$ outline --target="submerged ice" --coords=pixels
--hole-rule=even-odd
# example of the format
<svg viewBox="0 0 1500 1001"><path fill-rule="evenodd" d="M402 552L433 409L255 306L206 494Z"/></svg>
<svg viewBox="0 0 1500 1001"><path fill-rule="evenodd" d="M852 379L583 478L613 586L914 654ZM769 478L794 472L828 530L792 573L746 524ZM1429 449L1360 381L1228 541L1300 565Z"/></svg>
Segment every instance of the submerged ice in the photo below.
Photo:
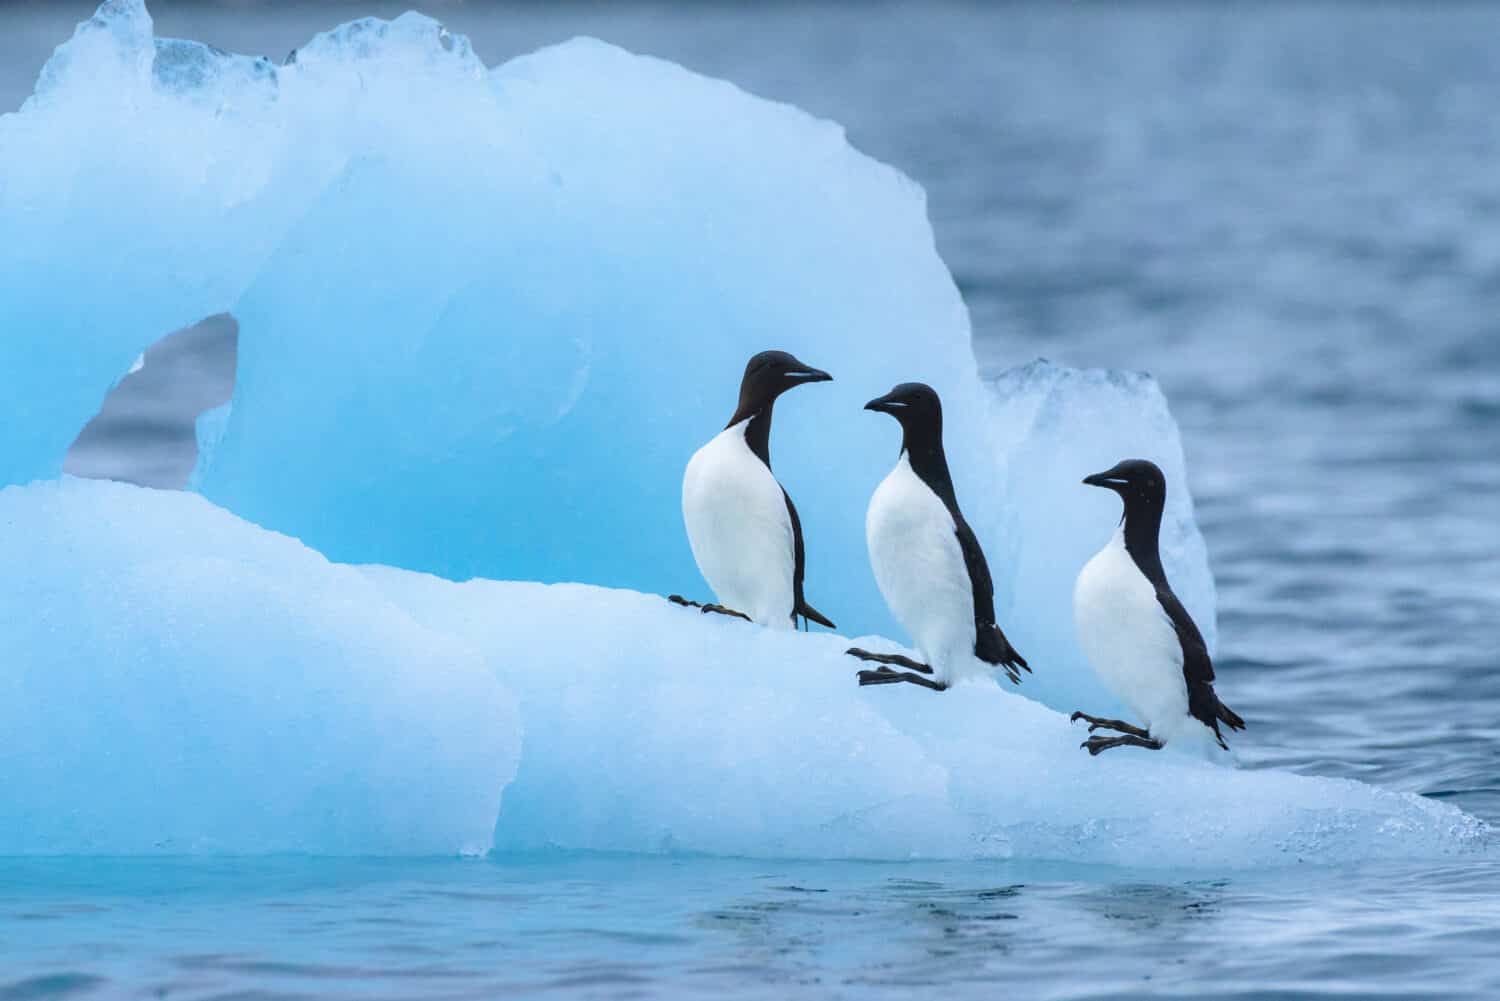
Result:
<svg viewBox="0 0 1500 1001"><path fill-rule="evenodd" d="M225 310L241 325L235 400L199 420L198 498L68 480L0 491L0 761L0 852L296 851L370 854L569 849L895 858L1003 856L1213 866L1445 853L1474 844L1480 826L1450 807L1353 783L1233 769L1178 753L1089 760L1061 709L1110 709L1072 639L1072 575L1111 532L1119 511L1077 481L1127 455L1156 460L1171 482L1163 556L1177 591L1212 643L1214 588L1188 495L1181 445L1161 392L1148 377L1030 365L986 386L977 378L964 305L936 250L919 187L850 147L838 127L664 62L584 39L486 69L464 40L419 15L354 22L315 38L281 66L155 35L140 0L109 0L52 59L23 111L0 117L0 398L0 485L55 477L68 444L112 381L158 334ZM745 358L768 346L789 349L836 380L779 406L771 448L778 476L796 498L808 543L807 589L850 638L886 650L902 639L879 600L864 552L864 505L897 454L897 434L860 405L898 381L925 380L942 392L956 491L995 572L998 616L1035 671L1019 694L980 683L944 694L856 688L843 636L779 634L670 607L656 594L701 588L680 523L682 464L728 418Z"/></svg>

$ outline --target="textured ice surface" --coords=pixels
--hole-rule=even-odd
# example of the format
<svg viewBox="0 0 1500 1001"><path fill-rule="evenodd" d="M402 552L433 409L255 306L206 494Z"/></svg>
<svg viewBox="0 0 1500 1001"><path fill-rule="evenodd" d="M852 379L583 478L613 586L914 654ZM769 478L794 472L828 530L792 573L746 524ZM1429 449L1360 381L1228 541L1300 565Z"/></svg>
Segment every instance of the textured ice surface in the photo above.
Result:
<svg viewBox="0 0 1500 1001"><path fill-rule="evenodd" d="M0 852L459 852L493 845L502 851L545 849L696 852L771 857L1021 857L1152 865L1237 866L1451 853L1475 846L1482 828L1453 807L1348 781L1235 770L1179 753L1116 752L1093 760L1077 746L1085 733L1062 715L991 684L973 683L943 693L857 686L840 636L775 632L673 606L653 595L572 584L454 582L397 569L332 565L295 541L253 526L193 496L90 481L63 481L0 491L0 543L12 568L0 580L0 769Z"/></svg>
<svg viewBox="0 0 1500 1001"><path fill-rule="evenodd" d="M525 733L518 777L505 793L495 841L500 850L540 848L702 852L756 856L907 858L1011 856L1139 865L1231 867L1455 852L1479 843L1481 825L1450 806L1353 782L1229 768L1182 753L1117 752L1094 759L1077 746L1086 733L1063 715L991 684L973 683L939 694L897 687L859 689L839 636L775 632L670 606L657 597L592 587L475 581L461 584L385 568L366 568L387 595L425 625L461 637L483 653L521 702Z"/></svg>
<svg viewBox="0 0 1500 1001"><path fill-rule="evenodd" d="M418 625L387 601L354 569L333 565L296 541L249 525L195 496L71 479L0 490L0 624L0 853L223 853L448 854L488 848L501 792L516 766L520 730L514 700L463 643Z"/></svg>

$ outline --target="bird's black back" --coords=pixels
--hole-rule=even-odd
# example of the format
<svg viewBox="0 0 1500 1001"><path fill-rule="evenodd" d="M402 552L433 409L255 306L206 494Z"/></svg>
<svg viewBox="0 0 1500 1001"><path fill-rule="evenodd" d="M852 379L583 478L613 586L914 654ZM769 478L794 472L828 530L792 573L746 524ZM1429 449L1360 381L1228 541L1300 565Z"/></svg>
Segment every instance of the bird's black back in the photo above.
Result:
<svg viewBox="0 0 1500 1001"><path fill-rule="evenodd" d="M781 487L793 533L794 564L793 585L794 604L790 614L795 627L798 616L832 629L837 628L834 623L807 603L804 596L805 558L805 547L799 514L787 491ZM745 440L751 451L771 470L769 438L775 400L766 403L751 416L745 430Z"/></svg>
<svg viewBox="0 0 1500 1001"><path fill-rule="evenodd" d="M941 409L935 393L929 387L913 385L913 391L924 390L932 396L926 404L897 414L903 428L903 448L913 471L940 499L951 517L970 581L975 623L975 655L987 664L1007 666L1013 675L1015 667L1030 670L1024 658L1012 647L995 620L993 580L984 554L976 536L960 510L942 442L942 424Z"/></svg>
<svg viewBox="0 0 1500 1001"><path fill-rule="evenodd" d="M1173 627L1181 649L1183 674L1188 696L1190 714L1212 730L1220 745L1227 749L1218 725L1222 721L1235 730L1244 729L1244 720L1219 701L1213 686L1215 675L1212 661L1201 633L1185 608L1170 587L1159 553L1159 536L1165 497L1164 480L1159 480L1160 489L1139 493L1131 491L1121 492L1124 503L1124 535L1126 548L1136 566L1153 586L1158 603Z"/></svg>

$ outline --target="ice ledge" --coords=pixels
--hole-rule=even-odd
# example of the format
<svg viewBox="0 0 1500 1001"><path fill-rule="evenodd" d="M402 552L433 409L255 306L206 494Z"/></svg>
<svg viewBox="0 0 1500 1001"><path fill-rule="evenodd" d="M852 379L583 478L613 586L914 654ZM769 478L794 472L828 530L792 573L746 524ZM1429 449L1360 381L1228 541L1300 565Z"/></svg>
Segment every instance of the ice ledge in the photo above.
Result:
<svg viewBox="0 0 1500 1001"><path fill-rule="evenodd" d="M1020 694L981 682L942 693L857 688L841 636L776 632L679 608L653 595L572 584L460 583L384 567L346 568L189 495L83 480L0 490L0 544L13 570L0 579L0 752L7 781L0 807L0 853L303 852L318 854L452 853L479 848L711 853L760 857L921 858L1008 857L1215 869L1455 854L1482 849L1489 829L1452 806L1344 780L1235 769L1182 754L1121 753L1094 759L1078 748L1082 728Z"/></svg>

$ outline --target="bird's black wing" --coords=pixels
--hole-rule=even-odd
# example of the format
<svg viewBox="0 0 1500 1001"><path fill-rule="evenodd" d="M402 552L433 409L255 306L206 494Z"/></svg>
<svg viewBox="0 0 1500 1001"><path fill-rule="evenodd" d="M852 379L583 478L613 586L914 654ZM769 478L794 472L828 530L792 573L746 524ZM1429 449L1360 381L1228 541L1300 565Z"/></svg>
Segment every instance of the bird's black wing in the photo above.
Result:
<svg viewBox="0 0 1500 1001"><path fill-rule="evenodd" d="M961 514L951 510L957 537L971 584L975 622L975 655L986 663L1004 666L1012 681L1019 683L1018 668L1031 672L1028 664L1011 645L995 621L993 594L993 583L986 559L975 535Z"/></svg>
<svg viewBox="0 0 1500 1001"><path fill-rule="evenodd" d="M803 585L805 569L805 550L799 515L789 495L783 486L782 491L788 512L793 533L794 561L793 589L794 604L791 612L794 628L798 615L831 629L837 628L835 624L809 605L804 598Z"/></svg>
<svg viewBox="0 0 1500 1001"><path fill-rule="evenodd" d="M1218 699L1213 684L1215 677L1211 659L1201 634L1184 607L1169 587L1157 587L1157 598L1175 631L1183 653L1183 672L1188 694L1190 714L1212 730L1221 747L1228 749L1217 724L1222 721L1235 731L1245 729L1244 721Z"/></svg>

